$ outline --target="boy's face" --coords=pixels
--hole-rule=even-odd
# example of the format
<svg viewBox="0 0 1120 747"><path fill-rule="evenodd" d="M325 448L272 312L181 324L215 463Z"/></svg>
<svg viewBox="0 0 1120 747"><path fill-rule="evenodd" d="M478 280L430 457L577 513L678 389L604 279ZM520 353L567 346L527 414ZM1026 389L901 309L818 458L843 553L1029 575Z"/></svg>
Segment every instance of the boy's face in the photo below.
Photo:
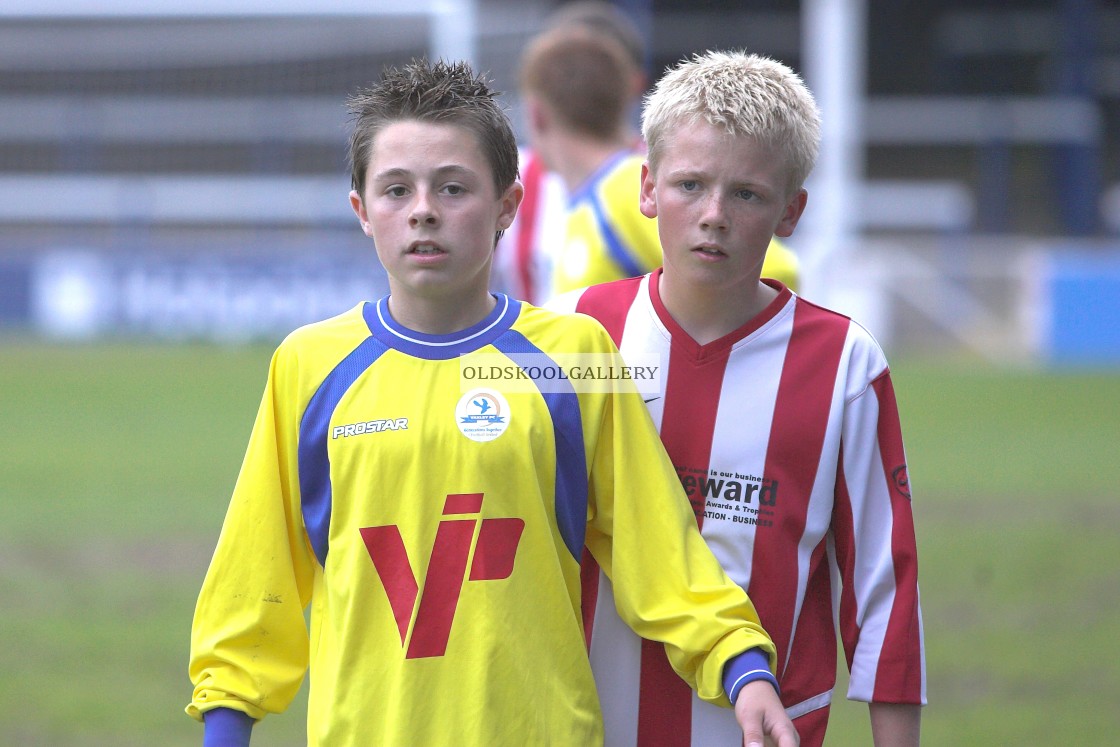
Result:
<svg viewBox="0 0 1120 747"><path fill-rule="evenodd" d="M643 215L656 218L663 250L666 281L732 288L757 282L769 243L773 236L787 237L793 232L807 200L804 189L790 195L787 164L779 150L761 146L751 137L727 134L724 129L702 121L684 126L678 124L662 142L655 172L643 165L640 204Z"/></svg>
<svg viewBox="0 0 1120 747"><path fill-rule="evenodd" d="M376 251L389 277L390 291L397 300L467 300L488 292L490 267L497 231L509 228L523 192L517 182L501 195L496 194L493 170L474 134L462 126L407 120L388 124L377 134L371 152L363 195L351 192L350 201L366 235L374 240Z"/></svg>

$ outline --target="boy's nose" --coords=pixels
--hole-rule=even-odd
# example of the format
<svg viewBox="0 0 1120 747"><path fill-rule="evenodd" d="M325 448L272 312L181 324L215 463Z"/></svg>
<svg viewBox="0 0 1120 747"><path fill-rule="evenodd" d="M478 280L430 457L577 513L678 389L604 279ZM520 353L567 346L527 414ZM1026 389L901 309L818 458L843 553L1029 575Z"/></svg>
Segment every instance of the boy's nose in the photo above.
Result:
<svg viewBox="0 0 1120 747"><path fill-rule="evenodd" d="M408 218L411 225L415 226L423 224L434 225L437 220L437 215L430 198L421 192L417 194Z"/></svg>
<svg viewBox="0 0 1120 747"><path fill-rule="evenodd" d="M701 217L701 222L704 227L719 228L726 227L726 210L722 199L717 195L711 195L705 200Z"/></svg>

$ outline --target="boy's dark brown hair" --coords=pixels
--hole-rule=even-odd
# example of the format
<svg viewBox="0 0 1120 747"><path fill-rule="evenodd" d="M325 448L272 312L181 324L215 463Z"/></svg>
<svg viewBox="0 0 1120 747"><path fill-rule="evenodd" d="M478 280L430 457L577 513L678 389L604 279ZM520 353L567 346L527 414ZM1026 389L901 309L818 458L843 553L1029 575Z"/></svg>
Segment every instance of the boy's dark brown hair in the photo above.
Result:
<svg viewBox="0 0 1120 747"><path fill-rule="evenodd" d="M420 58L400 67L386 67L379 82L352 95L347 102L354 125L349 141L348 158L351 169L351 186L362 197L370 157L376 136L387 125L401 121L417 121L460 126L472 132L491 166L497 194L501 196L518 177L518 150L509 118L496 100L497 94L483 75L476 74L466 62L433 62Z"/></svg>

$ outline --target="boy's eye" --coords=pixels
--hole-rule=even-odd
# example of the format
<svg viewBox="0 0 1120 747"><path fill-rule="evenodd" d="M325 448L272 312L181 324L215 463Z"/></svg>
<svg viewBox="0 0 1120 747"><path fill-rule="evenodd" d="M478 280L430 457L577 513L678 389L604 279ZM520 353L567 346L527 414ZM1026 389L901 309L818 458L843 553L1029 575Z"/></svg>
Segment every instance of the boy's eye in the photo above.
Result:
<svg viewBox="0 0 1120 747"><path fill-rule="evenodd" d="M751 200L756 196L754 192L748 189L742 189L737 192L738 197L744 200Z"/></svg>
<svg viewBox="0 0 1120 747"><path fill-rule="evenodd" d="M449 184L444 187L444 191L448 194L453 196L462 194L466 191L461 185L455 184Z"/></svg>
<svg viewBox="0 0 1120 747"><path fill-rule="evenodd" d="M400 197L404 196L407 192L406 187L399 185L395 185L388 187L385 191L386 194L393 197Z"/></svg>
<svg viewBox="0 0 1120 747"><path fill-rule="evenodd" d="M680 183L681 188L685 191L693 191L698 188L698 183L694 180L685 180Z"/></svg>

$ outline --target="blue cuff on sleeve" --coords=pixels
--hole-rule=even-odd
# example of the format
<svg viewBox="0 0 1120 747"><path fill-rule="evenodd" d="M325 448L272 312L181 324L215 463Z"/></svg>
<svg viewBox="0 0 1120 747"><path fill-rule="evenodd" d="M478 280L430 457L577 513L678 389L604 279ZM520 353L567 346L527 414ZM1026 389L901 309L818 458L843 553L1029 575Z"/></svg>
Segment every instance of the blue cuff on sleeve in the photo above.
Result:
<svg viewBox="0 0 1120 747"><path fill-rule="evenodd" d="M243 712L228 708L216 708L204 713L204 734L203 747L248 747L250 743L251 731L254 723L253 719Z"/></svg>
<svg viewBox="0 0 1120 747"><path fill-rule="evenodd" d="M760 648L753 648L732 658L725 664L723 672L723 682L725 690L733 706L740 691L746 684L758 680L765 680L771 683L780 695L780 689L776 678L769 669L769 659L766 653Z"/></svg>

